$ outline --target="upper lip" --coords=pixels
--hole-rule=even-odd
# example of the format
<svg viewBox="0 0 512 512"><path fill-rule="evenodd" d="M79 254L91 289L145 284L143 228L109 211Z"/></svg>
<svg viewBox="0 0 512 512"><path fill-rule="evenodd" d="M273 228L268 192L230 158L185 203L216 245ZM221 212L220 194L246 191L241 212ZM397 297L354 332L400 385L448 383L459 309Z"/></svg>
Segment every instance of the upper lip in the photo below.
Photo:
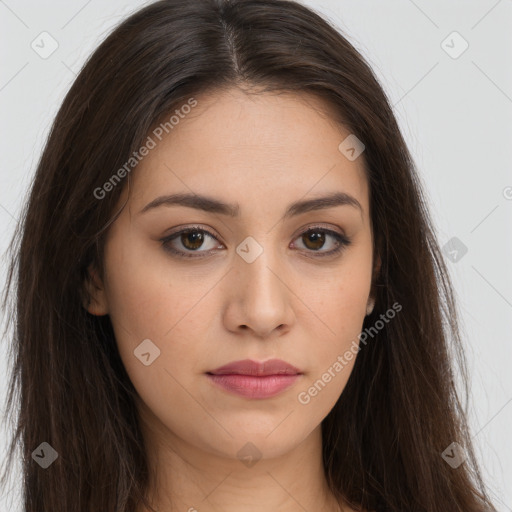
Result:
<svg viewBox="0 0 512 512"><path fill-rule="evenodd" d="M280 359L272 359L262 362L247 359L245 360L233 361L214 370L208 371L207 374L223 375L228 374L251 375L259 376L280 375L282 374L289 375L301 374L300 370L292 365Z"/></svg>

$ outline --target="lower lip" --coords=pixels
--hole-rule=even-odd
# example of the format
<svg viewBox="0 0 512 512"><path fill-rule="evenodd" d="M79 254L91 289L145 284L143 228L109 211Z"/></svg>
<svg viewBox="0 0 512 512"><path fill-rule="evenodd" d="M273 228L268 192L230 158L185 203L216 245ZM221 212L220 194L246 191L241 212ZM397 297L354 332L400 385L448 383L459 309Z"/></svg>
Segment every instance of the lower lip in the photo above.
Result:
<svg viewBox="0 0 512 512"><path fill-rule="evenodd" d="M247 398L258 399L270 398L282 392L294 384L301 375L300 374L286 375L255 376L247 375L230 374L220 375L207 374L208 378L216 385L227 391Z"/></svg>

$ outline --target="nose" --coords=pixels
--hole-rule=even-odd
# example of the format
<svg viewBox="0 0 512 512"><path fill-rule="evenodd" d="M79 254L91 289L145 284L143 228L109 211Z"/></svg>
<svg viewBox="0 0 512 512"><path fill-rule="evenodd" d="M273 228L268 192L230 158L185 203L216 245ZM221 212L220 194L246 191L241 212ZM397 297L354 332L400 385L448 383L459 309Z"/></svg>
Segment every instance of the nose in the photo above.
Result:
<svg viewBox="0 0 512 512"><path fill-rule="evenodd" d="M294 314L292 304L293 296L293 286L290 282L290 274L284 271L284 262L271 255L271 250L265 248L260 256L254 261L249 263L237 255L234 262L234 267L230 275L229 289L230 291L224 317L226 327L232 332L250 330L254 336L265 338L271 337L274 332L282 334L290 329L294 320Z"/></svg>

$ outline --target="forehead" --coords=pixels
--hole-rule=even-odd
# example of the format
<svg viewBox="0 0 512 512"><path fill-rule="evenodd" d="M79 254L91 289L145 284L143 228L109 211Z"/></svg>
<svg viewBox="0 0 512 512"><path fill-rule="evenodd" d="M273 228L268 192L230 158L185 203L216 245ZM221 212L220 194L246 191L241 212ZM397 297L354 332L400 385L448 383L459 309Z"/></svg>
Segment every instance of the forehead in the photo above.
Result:
<svg viewBox="0 0 512 512"><path fill-rule="evenodd" d="M350 130L334 122L328 114L329 107L316 97L303 94L277 93L247 94L237 89L194 97L197 103L192 109L181 109L166 130L159 130L161 140L150 132L155 145L140 162L133 173L130 210L142 208L146 202L163 193L188 192L218 197L239 203L243 212L245 202L250 209L252 198L261 207L262 197L268 203L289 202L303 196L321 195L336 190L355 196L362 206L364 211L368 212L368 194L363 155L351 162L337 147L350 134ZM171 112L163 122L170 120Z"/></svg>

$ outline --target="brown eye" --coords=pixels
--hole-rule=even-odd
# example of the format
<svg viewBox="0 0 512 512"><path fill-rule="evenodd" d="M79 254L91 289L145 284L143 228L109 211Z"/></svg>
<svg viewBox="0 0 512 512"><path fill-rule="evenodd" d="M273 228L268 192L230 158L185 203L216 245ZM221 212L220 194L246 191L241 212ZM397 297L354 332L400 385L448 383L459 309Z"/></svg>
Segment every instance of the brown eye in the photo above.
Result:
<svg viewBox="0 0 512 512"><path fill-rule="evenodd" d="M217 237L204 228L195 227L185 229L170 235L160 240L164 249L175 256L188 258L208 256L219 249L225 248L217 239ZM317 227L318 228L311 228L299 235L296 240L300 240L303 247L298 247L307 253L313 253L315 257L322 257L333 256L341 252L343 249L351 244L351 240L344 235L335 231L329 229ZM210 239L210 245L208 245L208 239Z"/></svg>
<svg viewBox="0 0 512 512"><path fill-rule="evenodd" d="M351 244L351 240L344 235L335 231L329 229L318 227L313 227L302 233L296 240L300 240L303 247L299 247L309 253L313 253L315 257L322 257L333 256L339 253L344 249ZM326 248L327 246L327 250L321 250Z"/></svg>
<svg viewBox="0 0 512 512"><path fill-rule="evenodd" d="M309 249L314 250L318 250L322 248L325 243L325 233L321 233L317 231L310 231L302 235L304 241L304 245Z"/></svg>
<svg viewBox="0 0 512 512"><path fill-rule="evenodd" d="M219 244L215 244L217 238L211 233L203 228L187 228L168 236L161 240L164 250L165 250L177 256L186 257L202 257L218 248Z"/></svg>
<svg viewBox="0 0 512 512"><path fill-rule="evenodd" d="M185 232L181 234L180 238L181 242L186 249L193 250L199 249L204 242L204 233L197 231L188 231L190 232Z"/></svg>

